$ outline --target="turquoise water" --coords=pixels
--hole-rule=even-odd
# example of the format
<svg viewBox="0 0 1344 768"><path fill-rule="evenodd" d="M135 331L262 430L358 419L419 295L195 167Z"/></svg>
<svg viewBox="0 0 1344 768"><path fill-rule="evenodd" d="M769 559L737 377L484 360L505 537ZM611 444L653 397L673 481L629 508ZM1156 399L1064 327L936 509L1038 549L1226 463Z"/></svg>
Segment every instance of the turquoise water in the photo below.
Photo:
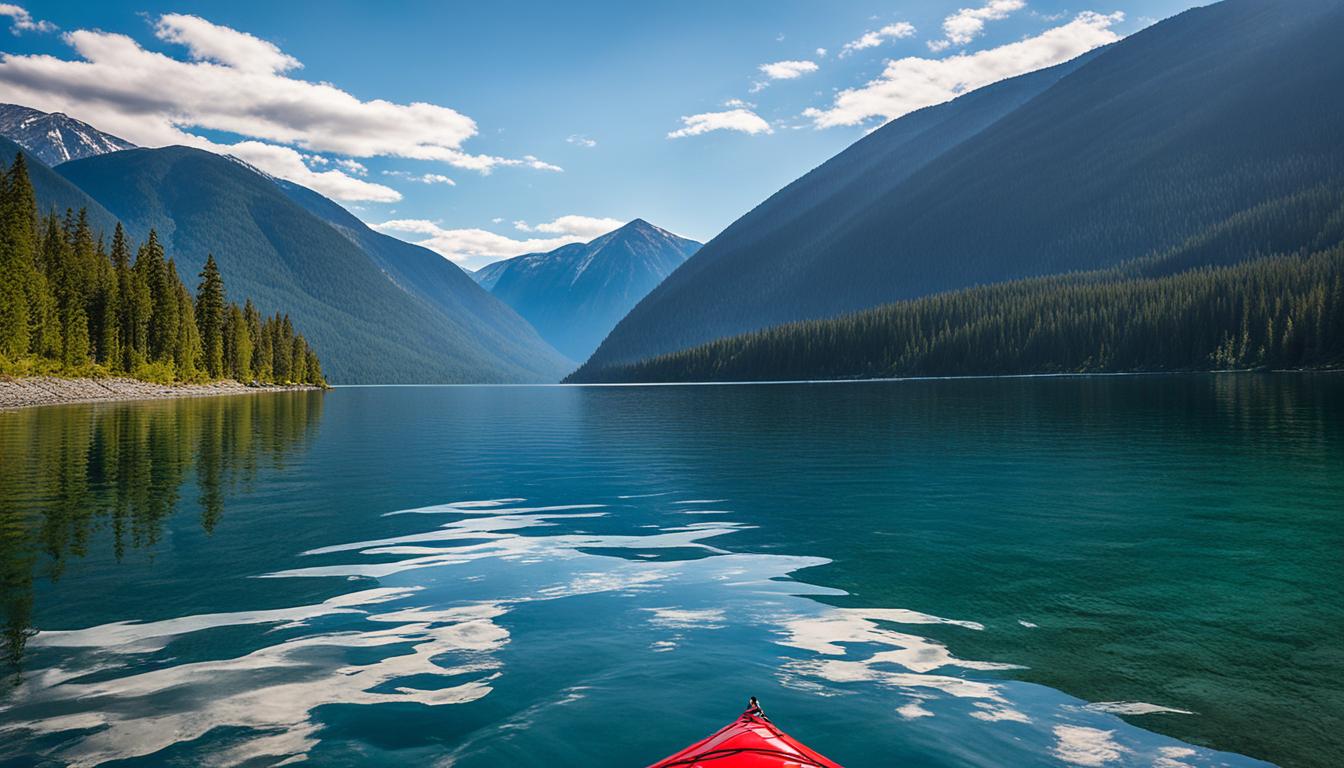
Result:
<svg viewBox="0 0 1344 768"><path fill-rule="evenodd" d="M1250 376L1082 378L753 386L592 388L538 387L378 388L0 412L0 601L9 660L0 694L0 765L374 765L643 766L724 724L755 694L784 729L846 766L1085 766L1336 765L1344 741L1344 377Z"/></svg>

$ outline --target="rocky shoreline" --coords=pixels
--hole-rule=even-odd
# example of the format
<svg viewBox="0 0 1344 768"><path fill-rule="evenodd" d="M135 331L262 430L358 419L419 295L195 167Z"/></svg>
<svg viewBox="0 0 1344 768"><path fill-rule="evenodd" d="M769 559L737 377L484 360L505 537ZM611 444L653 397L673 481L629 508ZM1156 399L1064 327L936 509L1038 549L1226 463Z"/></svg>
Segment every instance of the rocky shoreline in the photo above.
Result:
<svg viewBox="0 0 1344 768"><path fill-rule="evenodd" d="M10 378L0 377L0 410L50 405L226 395L235 395L287 391L317 390L321 388L308 385L272 385L250 386L230 380L201 384L178 384L166 385L126 378L64 378L45 376Z"/></svg>

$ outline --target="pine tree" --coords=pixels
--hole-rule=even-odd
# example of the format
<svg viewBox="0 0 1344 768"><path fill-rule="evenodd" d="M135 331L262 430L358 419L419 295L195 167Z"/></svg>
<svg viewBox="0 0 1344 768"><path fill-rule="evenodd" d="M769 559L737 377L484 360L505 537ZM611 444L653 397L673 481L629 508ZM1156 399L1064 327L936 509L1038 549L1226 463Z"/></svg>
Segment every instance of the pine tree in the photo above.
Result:
<svg viewBox="0 0 1344 768"><path fill-rule="evenodd" d="M166 274L173 291L176 314L178 321L176 325L176 338L172 344L172 360L177 378L188 381L197 379L201 373L202 343L195 319L192 296L178 276L174 260L169 259L166 264Z"/></svg>
<svg viewBox="0 0 1344 768"><path fill-rule="evenodd" d="M94 340L96 361L112 370L119 368L122 359L121 350L119 283L117 272L104 247L101 236L98 241L95 271L96 276L95 289L91 311L94 326L97 330Z"/></svg>
<svg viewBox="0 0 1344 768"><path fill-rule="evenodd" d="M37 266L38 248L36 199L27 174L23 153L17 153L12 165L0 181L0 277L0 352L0 356L16 359L33 350L41 351L50 335L49 323L50 299L45 280Z"/></svg>
<svg viewBox="0 0 1344 768"><path fill-rule="evenodd" d="M271 383L275 382L274 369L274 330L272 318L268 318L264 321L259 321L256 348L254 355L254 376L260 383Z"/></svg>
<svg viewBox="0 0 1344 768"><path fill-rule="evenodd" d="M224 374L225 362L224 358L225 336L224 330L226 306L225 292L222 277L212 254L209 254L200 276L196 299L195 314L204 353L204 366L210 378L221 378Z"/></svg>
<svg viewBox="0 0 1344 768"><path fill-rule="evenodd" d="M172 362L178 342L180 315L176 288L170 278L163 248L158 240L156 231L151 230L148 239L141 247L136 259L136 269L147 287L150 303L147 331L147 359L152 362Z"/></svg>
<svg viewBox="0 0 1344 768"><path fill-rule="evenodd" d="M84 374L93 361L112 373L196 380L204 374L265 381L321 381L320 361L287 316L279 313L264 320L249 299L243 307L227 303L222 278L212 254L208 256L195 297L186 289L153 229L131 262L132 247L120 222L115 227L109 253L102 235L91 230L87 210L52 213L41 219L22 153L17 155L13 165L0 175L0 364L38 358L55 362L67 373Z"/></svg>
<svg viewBox="0 0 1344 768"><path fill-rule="evenodd" d="M246 382L252 378L252 368L253 346L244 310L236 304L230 304L227 317L229 358L226 367L228 376L238 381Z"/></svg>
<svg viewBox="0 0 1344 768"><path fill-rule="evenodd" d="M142 283L132 268L130 248L120 221L114 229L111 257L116 284L116 318L118 337L119 362L116 367L127 373L133 373L137 367L145 362L146 339L149 307L149 299Z"/></svg>
<svg viewBox="0 0 1344 768"><path fill-rule="evenodd" d="M247 375L247 380L263 380L262 365L267 353L262 348L262 326L260 314L249 297L245 303L243 310L244 318L246 325L248 338L251 343L251 358Z"/></svg>

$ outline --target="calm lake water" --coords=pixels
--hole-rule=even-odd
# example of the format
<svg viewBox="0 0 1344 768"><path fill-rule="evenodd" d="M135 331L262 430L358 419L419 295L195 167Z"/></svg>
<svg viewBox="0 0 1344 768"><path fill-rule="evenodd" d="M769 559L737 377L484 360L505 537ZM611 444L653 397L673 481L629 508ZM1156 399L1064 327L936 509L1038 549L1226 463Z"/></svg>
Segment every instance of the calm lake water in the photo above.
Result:
<svg viewBox="0 0 1344 768"><path fill-rule="evenodd" d="M850 768L869 766L1086 766L1337 765L1344 748L1344 376L1239 376L892 382L821 385L596 388L524 387L377 388L0 412L0 599L7 659L0 688L0 765L273 765L306 757L312 765L644 766L733 719L750 694L790 733Z"/></svg>

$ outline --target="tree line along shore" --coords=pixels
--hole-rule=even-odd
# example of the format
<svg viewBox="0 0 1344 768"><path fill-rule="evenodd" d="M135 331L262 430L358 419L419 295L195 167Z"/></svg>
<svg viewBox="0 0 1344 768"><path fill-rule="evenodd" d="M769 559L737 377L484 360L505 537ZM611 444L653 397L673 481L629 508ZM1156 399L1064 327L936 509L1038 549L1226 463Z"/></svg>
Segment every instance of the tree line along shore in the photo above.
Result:
<svg viewBox="0 0 1344 768"><path fill-rule="evenodd" d="M213 256L207 258L195 295L187 289L153 229L136 249L118 222L109 244L91 231L85 210L41 215L22 152L0 178L0 375L11 391L71 391L75 400L129 398L99 396L99 392L135 392L130 380L158 386L144 392L203 394L246 389L244 385L326 387L320 359L286 313L264 316L249 299L241 306L227 298L224 282ZM69 388L53 387L51 379L80 379L87 384ZM112 378L121 384L88 384ZM27 380L46 376L48 383ZM231 379L237 387L218 385Z"/></svg>

